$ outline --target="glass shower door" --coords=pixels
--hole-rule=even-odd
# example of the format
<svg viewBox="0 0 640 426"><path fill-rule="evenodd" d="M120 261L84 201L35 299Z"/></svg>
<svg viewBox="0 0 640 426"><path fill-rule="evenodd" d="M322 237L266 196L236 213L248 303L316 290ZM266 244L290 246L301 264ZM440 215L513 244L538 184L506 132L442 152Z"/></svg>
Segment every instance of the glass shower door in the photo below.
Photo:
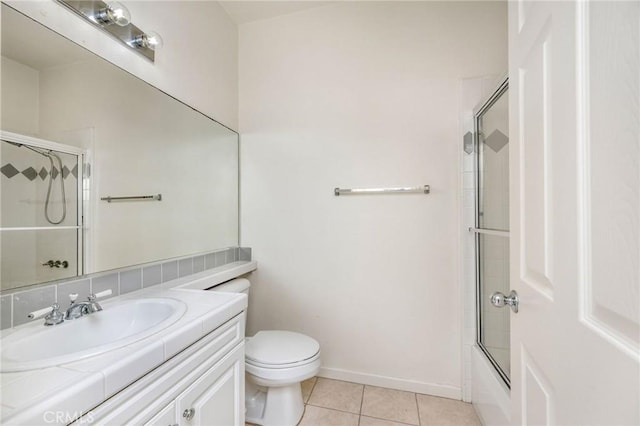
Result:
<svg viewBox="0 0 640 426"><path fill-rule="evenodd" d="M3 132L0 147L0 289L5 290L32 284L67 278L82 274L83 264L82 198L83 158L80 150L70 147L67 151L58 144L46 141Z"/></svg>
<svg viewBox="0 0 640 426"><path fill-rule="evenodd" d="M508 386L510 381L510 310L497 308L491 304L491 295L496 292L509 294L509 166L508 83L506 79L499 88L483 106L475 114L477 163L476 172L476 248L477 270L477 307L478 313L477 342Z"/></svg>

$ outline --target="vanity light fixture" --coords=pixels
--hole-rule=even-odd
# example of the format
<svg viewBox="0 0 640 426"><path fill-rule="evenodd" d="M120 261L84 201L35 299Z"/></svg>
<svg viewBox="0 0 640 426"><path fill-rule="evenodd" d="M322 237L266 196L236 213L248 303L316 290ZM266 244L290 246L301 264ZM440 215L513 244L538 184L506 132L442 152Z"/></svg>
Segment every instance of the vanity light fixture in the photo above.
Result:
<svg viewBox="0 0 640 426"><path fill-rule="evenodd" d="M108 2L105 8L98 10L93 17L96 22L103 25L108 25L115 24L123 27L129 24L131 20L131 15L127 8L118 2Z"/></svg>
<svg viewBox="0 0 640 426"><path fill-rule="evenodd" d="M162 46L162 39L157 33L151 32L145 32L131 23L131 16L127 8L123 5L117 2L105 2L101 0L56 0L59 4L63 5L95 26L108 33L132 50L140 54L154 62L155 56L155 51Z"/></svg>

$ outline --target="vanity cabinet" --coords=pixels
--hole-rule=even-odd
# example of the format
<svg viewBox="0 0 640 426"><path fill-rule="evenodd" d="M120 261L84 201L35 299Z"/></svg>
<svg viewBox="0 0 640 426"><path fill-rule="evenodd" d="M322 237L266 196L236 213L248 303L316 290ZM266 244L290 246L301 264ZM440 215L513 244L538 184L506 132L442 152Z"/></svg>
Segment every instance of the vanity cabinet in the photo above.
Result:
<svg viewBox="0 0 640 426"><path fill-rule="evenodd" d="M176 417L176 403L172 402L157 414L149 421L144 426L169 426L177 424Z"/></svg>
<svg viewBox="0 0 640 426"><path fill-rule="evenodd" d="M244 425L244 312L207 335L133 383L78 419L76 424L111 425L195 426L199 425L216 426Z"/></svg>
<svg viewBox="0 0 640 426"><path fill-rule="evenodd" d="M242 389L243 376L244 352L238 347L233 352L240 352L228 358L220 365L216 365L205 373L177 398L147 422L144 426L165 426L176 425L187 426L196 425L219 426L239 425L244 422L243 417L238 415L245 410L238 410L238 394ZM138 424L140 419L132 419L133 424ZM243 355L241 358L235 355Z"/></svg>
<svg viewBox="0 0 640 426"><path fill-rule="evenodd" d="M178 417L176 423L183 425L229 426L244 423L244 419L239 417L238 412L244 412L244 406L239 410L237 394L241 391L244 395L244 351L238 348L234 351L241 352L240 356L232 356L222 365L210 369L177 398L176 405Z"/></svg>

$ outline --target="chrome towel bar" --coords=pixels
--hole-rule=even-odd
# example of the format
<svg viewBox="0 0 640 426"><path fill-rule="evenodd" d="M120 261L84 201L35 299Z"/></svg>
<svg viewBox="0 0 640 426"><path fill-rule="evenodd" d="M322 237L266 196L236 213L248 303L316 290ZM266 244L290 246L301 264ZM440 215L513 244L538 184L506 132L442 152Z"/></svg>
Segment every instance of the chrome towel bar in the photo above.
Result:
<svg viewBox="0 0 640 426"><path fill-rule="evenodd" d="M380 194L403 193L417 193L430 194L430 185L422 185L424 186L406 187L380 188L356 188L352 189L336 188L334 190L334 196L345 195L368 194Z"/></svg>
<svg viewBox="0 0 640 426"><path fill-rule="evenodd" d="M160 201L162 201L162 194L157 194L153 195L131 196L112 197L112 196L103 197L100 199L109 203L113 201L120 201L137 200Z"/></svg>
<svg viewBox="0 0 640 426"><path fill-rule="evenodd" d="M469 227L468 230L471 233L499 236L505 237L509 237L509 231L499 230L493 229Z"/></svg>

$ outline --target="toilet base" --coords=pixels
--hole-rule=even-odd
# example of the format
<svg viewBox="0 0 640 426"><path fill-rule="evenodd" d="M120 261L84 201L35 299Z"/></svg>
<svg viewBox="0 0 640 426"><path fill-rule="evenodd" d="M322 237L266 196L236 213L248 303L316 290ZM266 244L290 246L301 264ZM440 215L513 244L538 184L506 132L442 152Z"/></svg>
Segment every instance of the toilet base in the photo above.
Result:
<svg viewBox="0 0 640 426"><path fill-rule="evenodd" d="M264 426L295 426L301 420L304 410L304 404L302 398L301 386L299 382L283 386L269 387L259 386L254 383L247 377L245 385L246 422Z"/></svg>

